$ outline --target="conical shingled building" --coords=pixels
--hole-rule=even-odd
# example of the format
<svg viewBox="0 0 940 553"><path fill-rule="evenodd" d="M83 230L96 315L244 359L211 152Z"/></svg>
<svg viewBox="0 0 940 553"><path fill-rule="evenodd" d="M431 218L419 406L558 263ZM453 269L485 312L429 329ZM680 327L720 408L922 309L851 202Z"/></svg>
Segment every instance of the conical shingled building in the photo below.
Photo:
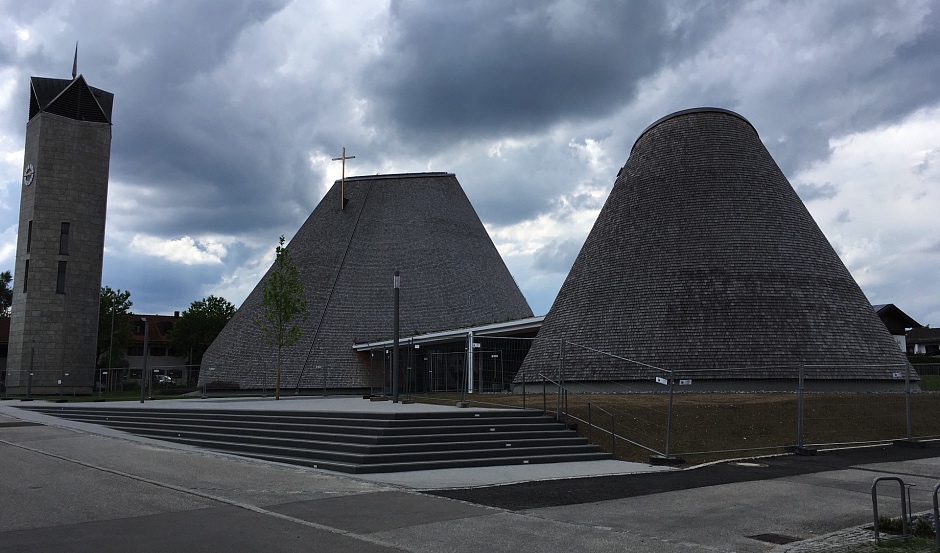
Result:
<svg viewBox="0 0 940 553"><path fill-rule="evenodd" d="M352 344L389 339L393 332L393 271L401 271L400 304L400 336L531 317L532 312L453 173L419 173L346 178L345 183L345 209L341 209L341 183L336 182L291 241L287 249L304 282L310 313L299 343L282 351L282 388L366 389L375 384L377 377L369 353L354 353ZM260 281L203 357L200 382L223 382L244 389L272 388L274 382L276 349L263 344L253 321L261 318L261 285Z"/></svg>
<svg viewBox="0 0 940 553"><path fill-rule="evenodd" d="M896 385L908 362L746 118L723 109L705 108L677 112L658 121L642 132L561 289L515 382L535 381L538 373L603 388L603 383L628 382L637 389L656 388L655 377L669 375L655 368L676 371L676 378L692 380L692 389L768 389L792 387L801 364L817 388L836 387L834 381L852 381L864 387ZM570 341L562 351L560 341Z"/></svg>

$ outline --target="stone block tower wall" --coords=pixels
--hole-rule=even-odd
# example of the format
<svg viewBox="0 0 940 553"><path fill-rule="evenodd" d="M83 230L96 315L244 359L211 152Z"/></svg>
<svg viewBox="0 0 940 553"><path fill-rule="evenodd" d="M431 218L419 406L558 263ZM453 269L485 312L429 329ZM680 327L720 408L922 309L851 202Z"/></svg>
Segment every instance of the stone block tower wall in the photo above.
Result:
<svg viewBox="0 0 940 553"><path fill-rule="evenodd" d="M111 134L110 117L112 94L90 87L80 77L70 80L32 78L30 116L27 127L12 305L7 378L7 387L11 393L25 393L28 385L32 394L64 393L90 393L94 382L97 330L105 229Z"/></svg>

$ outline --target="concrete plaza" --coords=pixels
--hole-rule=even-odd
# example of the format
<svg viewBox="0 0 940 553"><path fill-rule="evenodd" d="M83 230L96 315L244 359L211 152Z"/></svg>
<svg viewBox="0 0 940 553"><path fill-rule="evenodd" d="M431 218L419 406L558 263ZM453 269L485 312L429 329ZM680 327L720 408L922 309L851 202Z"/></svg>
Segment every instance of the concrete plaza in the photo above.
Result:
<svg viewBox="0 0 940 553"><path fill-rule="evenodd" d="M840 534L821 539L830 533L864 524L871 519L871 483L876 476L899 475L913 485L912 500L915 512L931 509L931 489L940 479L940 448L933 444L924 449L882 448L822 453L815 457L777 457L684 470L613 461L494 467L355 476L260 461L133 436L97 426L71 422L22 410L17 400L0 402L0 552L217 551L228 553L314 551L504 551L516 553L534 551L812 551L833 543ZM321 398L281 400L186 400L186 407L325 410L376 409L426 409L422 406L370 402L359 399ZM896 488L883 487L880 510L891 515L900 508ZM147 407L173 407L172 401L148 402ZM784 545L773 544L773 537L800 540Z"/></svg>

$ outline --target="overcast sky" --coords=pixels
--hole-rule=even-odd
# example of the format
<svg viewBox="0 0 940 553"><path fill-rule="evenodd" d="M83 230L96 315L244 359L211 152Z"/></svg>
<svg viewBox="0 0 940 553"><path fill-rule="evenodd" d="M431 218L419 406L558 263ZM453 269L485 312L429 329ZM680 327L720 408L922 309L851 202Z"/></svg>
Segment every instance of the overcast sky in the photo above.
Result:
<svg viewBox="0 0 940 553"><path fill-rule="evenodd" d="M348 148L347 175L431 171L455 172L536 315L546 313L640 131L660 117L688 107L714 106L735 110L750 121L872 303L894 303L922 324L940 324L940 4L926 1L648 2L474 0L470 2L412 1L158 0L0 0L0 270L13 269L31 75L69 79L75 42L79 42L78 69L91 85L114 93L113 135L103 284L131 291L136 313L173 313L212 293L239 305L271 263L279 234L291 238L342 170L332 159Z"/></svg>

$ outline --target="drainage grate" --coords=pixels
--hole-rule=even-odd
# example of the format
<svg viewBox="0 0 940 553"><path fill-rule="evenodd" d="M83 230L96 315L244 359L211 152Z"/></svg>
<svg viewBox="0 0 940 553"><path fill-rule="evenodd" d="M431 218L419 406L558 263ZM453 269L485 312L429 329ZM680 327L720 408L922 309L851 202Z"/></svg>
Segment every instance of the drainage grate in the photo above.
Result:
<svg viewBox="0 0 940 553"><path fill-rule="evenodd" d="M799 541L801 538L772 533L765 534L760 534L746 537L768 543L781 545Z"/></svg>

